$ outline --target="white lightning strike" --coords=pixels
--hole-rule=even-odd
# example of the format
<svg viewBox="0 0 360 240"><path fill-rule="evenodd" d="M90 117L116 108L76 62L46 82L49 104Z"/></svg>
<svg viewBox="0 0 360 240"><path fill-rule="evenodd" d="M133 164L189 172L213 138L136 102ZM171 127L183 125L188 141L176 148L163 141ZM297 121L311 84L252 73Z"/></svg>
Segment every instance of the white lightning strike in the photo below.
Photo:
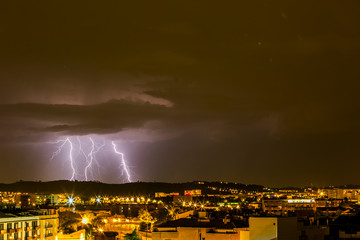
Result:
<svg viewBox="0 0 360 240"><path fill-rule="evenodd" d="M51 142L51 144L58 144L58 148L52 155L50 159L52 160L61 153L64 149L65 145L69 145L68 157L72 171L70 181L74 181L78 176L84 176L85 180L86 181L90 180L89 173L94 179L93 172L93 164L96 163L98 167L102 166L100 165L96 158L96 154L103 148L107 145L105 139L101 145L97 144L92 137L88 137L90 144L86 143L77 135L77 143L74 144L72 137L67 137L64 139L59 140L55 142ZM121 156L120 162L123 169L123 173L125 173L128 182L132 182L130 172L125 160L124 154L118 151L116 145L114 141L112 141L112 148L115 154ZM77 174L76 169L82 165L84 166L83 174ZM74 152L75 148L78 154L74 157ZM79 160L79 155L83 156ZM84 165L84 158L86 164Z"/></svg>
<svg viewBox="0 0 360 240"><path fill-rule="evenodd" d="M71 181L75 180L75 172L76 172L74 167L73 158L73 144L70 139L69 137L67 138L62 140L58 140L58 141L54 143L62 143L58 148L58 150L53 153L51 159L52 160L61 152L64 146L68 143L70 147L69 156L70 164L72 171L72 175L70 179Z"/></svg>
<svg viewBox="0 0 360 240"><path fill-rule="evenodd" d="M62 143L58 148L57 151L54 152L51 157L50 160L53 160L62 150L62 149L67 142L67 139L63 140L59 140L55 142L51 142L51 144L55 144Z"/></svg>
<svg viewBox="0 0 360 240"><path fill-rule="evenodd" d="M88 175L88 170L92 169L92 164L95 163L97 164L98 168L98 170L100 165L98 162L96 158L96 153L97 153L106 145L104 140L103 144L102 144L99 146L97 146L95 142L92 138L93 137L89 137L89 139L91 143L91 148L88 155L86 156L85 157L87 161L87 164L84 171L85 179L87 181L89 180ZM91 173L92 177L94 180L93 172L92 170Z"/></svg>
<svg viewBox="0 0 360 240"><path fill-rule="evenodd" d="M81 153L85 158L87 161L87 156L85 152L82 147L82 143L81 142L80 137L77 137L78 142L79 146L79 153Z"/></svg>
<svg viewBox="0 0 360 240"><path fill-rule="evenodd" d="M115 145L114 141L112 141L113 148L115 153L121 156L121 164L124 169L125 173L126 173L128 182L132 182L131 179L131 178L126 162L124 158L124 154L120 152L117 151L116 144Z"/></svg>
<svg viewBox="0 0 360 240"><path fill-rule="evenodd" d="M100 151L106 144L105 140L102 142L104 143L99 146L96 146L97 149L94 151L93 158L94 162L96 163L98 167L98 172L101 165L98 163L96 156L96 153ZM99 174L100 176L100 171ZM93 175L93 172L92 173Z"/></svg>
<svg viewBox="0 0 360 240"><path fill-rule="evenodd" d="M91 167L94 157L95 144L92 138L90 136L89 138L91 142L91 149L87 157L89 158L89 160L87 166L86 165L84 172L85 170L85 180L88 181L88 179L87 172L90 167Z"/></svg>
<svg viewBox="0 0 360 240"><path fill-rule="evenodd" d="M72 178L71 176L70 181L74 181L75 179L75 170L73 162L73 155L72 157L73 149L73 145L69 138L67 138L68 143L69 141L70 146L70 150L69 155L70 163L72 170Z"/></svg>

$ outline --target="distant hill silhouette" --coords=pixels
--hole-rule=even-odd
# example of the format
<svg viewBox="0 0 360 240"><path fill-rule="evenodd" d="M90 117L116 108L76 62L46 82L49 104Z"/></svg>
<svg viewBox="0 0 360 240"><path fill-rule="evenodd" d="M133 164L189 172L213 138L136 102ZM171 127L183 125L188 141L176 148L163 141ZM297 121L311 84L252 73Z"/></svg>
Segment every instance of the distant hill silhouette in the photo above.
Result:
<svg viewBox="0 0 360 240"><path fill-rule="evenodd" d="M137 182L121 184L110 184L98 182L90 182L74 181L60 180L58 181L41 182L27 181L21 181L9 184L0 183L0 191L15 192L38 193L73 193L79 195L93 196L96 195L135 195L139 194L146 195L151 195L157 192L164 192L168 193L172 192L176 192L183 194L184 190L195 189L201 189L204 194L225 193L224 191L221 192L208 188L213 187L225 189L238 189L244 191L261 191L264 187L260 185L248 185L231 183L211 182L202 182L202 184L198 184L198 182L176 183L146 182Z"/></svg>

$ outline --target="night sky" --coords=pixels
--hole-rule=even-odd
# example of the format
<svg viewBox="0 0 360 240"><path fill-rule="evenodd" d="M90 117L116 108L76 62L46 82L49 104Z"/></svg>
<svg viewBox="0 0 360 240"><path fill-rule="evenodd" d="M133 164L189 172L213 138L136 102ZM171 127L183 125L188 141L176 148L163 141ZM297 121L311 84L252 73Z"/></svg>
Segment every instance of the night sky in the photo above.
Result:
<svg viewBox="0 0 360 240"><path fill-rule="evenodd" d="M97 144L114 141L125 156L134 181L155 181L178 182L198 180L223 181L263 184L269 186L310 185L323 186L331 184L359 183L360 153L360 13L360 0L276 1L269 0L235 1L62 1L1 1L0 9L0 182L13 182L19 180L46 180L69 179L71 174L66 152L70 146L64 146L62 153L49 160L60 144L55 142L68 137L82 141L86 151L89 146L89 136L95 139ZM126 182L118 160L108 145L97 156L98 165L91 179L112 183ZM77 180L84 180L81 170L86 162L77 149Z"/></svg>

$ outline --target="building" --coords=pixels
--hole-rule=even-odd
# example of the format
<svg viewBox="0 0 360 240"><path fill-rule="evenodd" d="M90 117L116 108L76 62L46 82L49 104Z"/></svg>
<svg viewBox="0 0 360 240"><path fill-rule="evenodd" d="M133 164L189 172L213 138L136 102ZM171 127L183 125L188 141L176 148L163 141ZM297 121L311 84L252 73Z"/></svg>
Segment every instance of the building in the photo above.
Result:
<svg viewBox="0 0 360 240"><path fill-rule="evenodd" d="M319 209L317 208L330 207L337 207L344 201L340 199L328 199L320 198L315 200L316 204L316 208Z"/></svg>
<svg viewBox="0 0 360 240"><path fill-rule="evenodd" d="M16 195L15 196L15 202L17 206L22 206L20 207L25 208L31 205L35 204L35 195L33 194L18 194Z"/></svg>
<svg viewBox="0 0 360 240"><path fill-rule="evenodd" d="M282 240L299 239L299 232L297 229L297 217L249 217L249 240L274 240L272 239Z"/></svg>
<svg viewBox="0 0 360 240"><path fill-rule="evenodd" d="M262 201L262 207L264 212L271 214L275 214L280 215L285 214L290 211L297 211L302 210L300 211L307 210L316 211L316 204L314 199L298 199L276 198L263 198Z"/></svg>
<svg viewBox="0 0 360 240"><path fill-rule="evenodd" d="M329 223L330 229L330 233L331 239L360 239L360 214L355 214L357 215L347 216L340 216L333 221Z"/></svg>
<svg viewBox="0 0 360 240"><path fill-rule="evenodd" d="M49 210L45 211L37 210L35 211L16 211L0 212L0 240L19 239L36 239L55 240L57 232L58 224L58 216L55 210Z"/></svg>
<svg viewBox="0 0 360 240"><path fill-rule="evenodd" d="M85 229L82 229L80 230L70 234L65 234L61 233L57 234L57 235L56 239L59 240L85 240L86 233Z"/></svg>
<svg viewBox="0 0 360 240"><path fill-rule="evenodd" d="M222 220L197 219L184 218L173 221L170 221L159 226L152 232L152 240L200 240L248 240L249 231L247 226L242 222L234 222L226 219Z"/></svg>
<svg viewBox="0 0 360 240"><path fill-rule="evenodd" d="M202 193L201 189L193 189L191 190L186 190L184 191L184 195L189 196L201 196L201 191Z"/></svg>
<svg viewBox="0 0 360 240"><path fill-rule="evenodd" d="M178 196L181 195L177 192L168 193L160 192L156 192L155 194L155 198L160 198L167 197Z"/></svg>
<svg viewBox="0 0 360 240"><path fill-rule="evenodd" d="M344 188L328 188L326 189L319 189L318 191L320 195L325 196L332 199L345 199L345 198L352 201L359 201L360 199L360 189L352 188L342 189Z"/></svg>
<svg viewBox="0 0 360 240"><path fill-rule="evenodd" d="M57 205L59 202L59 198L57 194L37 194L36 197L36 204L41 205Z"/></svg>

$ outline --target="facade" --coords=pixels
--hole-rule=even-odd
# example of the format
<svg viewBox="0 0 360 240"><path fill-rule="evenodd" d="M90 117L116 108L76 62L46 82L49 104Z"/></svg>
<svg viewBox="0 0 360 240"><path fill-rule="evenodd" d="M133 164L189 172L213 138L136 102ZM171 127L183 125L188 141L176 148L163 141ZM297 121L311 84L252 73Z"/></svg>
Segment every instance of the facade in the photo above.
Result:
<svg viewBox="0 0 360 240"><path fill-rule="evenodd" d="M275 240L273 239L282 240L299 239L299 232L297 229L297 217L249 217L249 228L250 232L249 237L250 240Z"/></svg>
<svg viewBox="0 0 360 240"><path fill-rule="evenodd" d="M155 194L155 198L170 197L174 196L178 196L181 195L177 192L168 193L160 192L156 192Z"/></svg>
<svg viewBox="0 0 360 240"><path fill-rule="evenodd" d="M6 213L0 212L0 240L18 239L22 239L24 240L28 239L55 240L57 232L58 224L58 216L55 212L49 211L38 211L36 212L28 212Z"/></svg>
<svg viewBox="0 0 360 240"><path fill-rule="evenodd" d="M36 196L36 200L35 200L37 205L47 204L50 205L57 205L59 202L59 198L57 194L37 194Z"/></svg>
<svg viewBox="0 0 360 240"><path fill-rule="evenodd" d="M314 211L316 210L316 203L314 199L298 199L276 198L263 198L262 201L262 207L264 212L272 214L276 214L281 215L286 213L289 211L309 210Z"/></svg>
<svg viewBox="0 0 360 240"><path fill-rule="evenodd" d="M316 206L318 210L318 208L331 207L337 207L344 201L340 199L325 199L321 198L323 199L316 199Z"/></svg>
<svg viewBox="0 0 360 240"><path fill-rule="evenodd" d="M16 206L22 206L20 207L25 208L35 203L35 195L33 194L17 194L15 198Z"/></svg>
<svg viewBox="0 0 360 240"><path fill-rule="evenodd" d="M202 189L193 189L191 190L186 190L184 191L184 195L189 196L201 196L202 191L200 190Z"/></svg>
<svg viewBox="0 0 360 240"><path fill-rule="evenodd" d="M343 199L347 198L348 200L355 201L359 201L360 199L360 189L351 188L347 189L337 188L329 188L327 189L320 189L318 190L321 195L326 196L329 198L336 199Z"/></svg>
<svg viewBox="0 0 360 240"><path fill-rule="evenodd" d="M160 226L152 232L152 240L216 240L249 240L248 235L248 228L244 225L224 220L225 221L219 220L215 221L195 219L187 219L183 218L178 220L168 222Z"/></svg>
<svg viewBox="0 0 360 240"><path fill-rule="evenodd" d="M81 229L83 230L80 230L70 234L66 234L60 233L57 235L56 240L85 240L85 236L86 234L85 229Z"/></svg>

